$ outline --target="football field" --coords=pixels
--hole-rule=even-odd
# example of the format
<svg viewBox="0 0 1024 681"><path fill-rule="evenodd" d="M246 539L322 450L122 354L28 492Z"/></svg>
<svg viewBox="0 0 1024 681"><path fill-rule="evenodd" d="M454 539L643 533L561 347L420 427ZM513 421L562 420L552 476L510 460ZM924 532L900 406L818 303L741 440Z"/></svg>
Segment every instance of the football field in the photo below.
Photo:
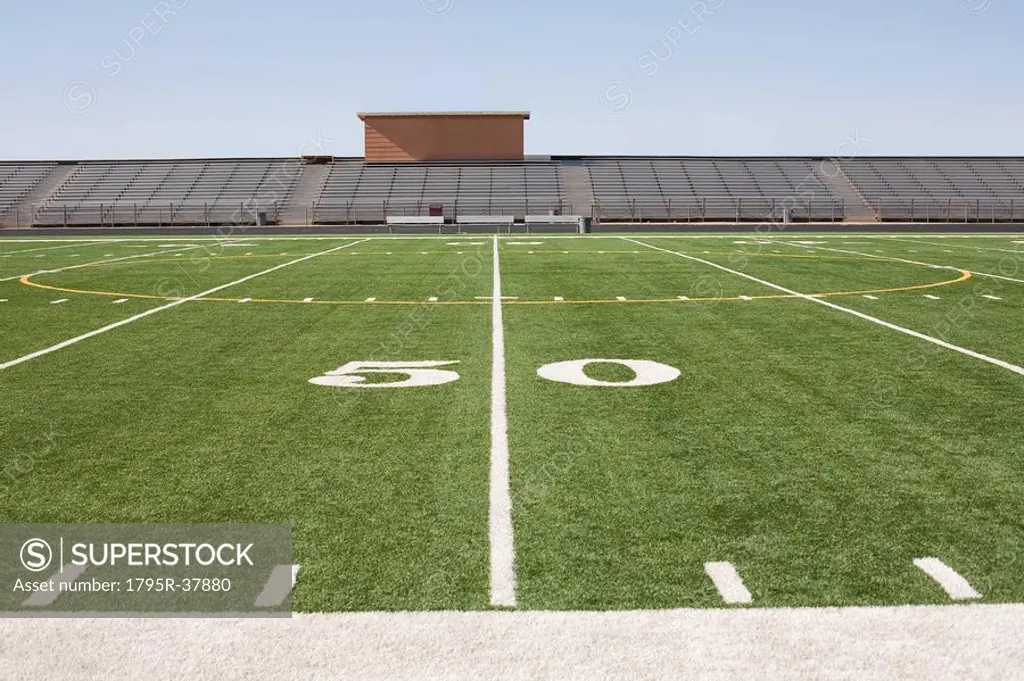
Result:
<svg viewBox="0 0 1024 681"><path fill-rule="evenodd" d="M1024 236L758 235L324 237L89 237L0 240L0 521L7 523L285 523L293 526L296 610L307 612L490 610L653 610L683 608L1024 603Z"/></svg>

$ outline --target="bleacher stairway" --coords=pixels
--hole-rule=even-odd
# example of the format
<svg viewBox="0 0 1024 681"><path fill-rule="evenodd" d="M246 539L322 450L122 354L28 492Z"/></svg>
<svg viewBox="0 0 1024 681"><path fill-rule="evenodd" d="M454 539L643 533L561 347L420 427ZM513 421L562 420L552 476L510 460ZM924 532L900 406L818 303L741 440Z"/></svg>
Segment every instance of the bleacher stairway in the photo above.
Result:
<svg viewBox="0 0 1024 681"><path fill-rule="evenodd" d="M878 221L874 210L854 185L838 163L823 161L815 166L815 173L824 184L838 197L844 202L844 222L863 223L874 223Z"/></svg>
<svg viewBox="0 0 1024 681"><path fill-rule="evenodd" d="M562 176L567 199L571 205L573 214L588 217L592 217L592 211L595 201L589 173L582 160L576 159L564 159L562 163Z"/></svg>
<svg viewBox="0 0 1024 681"><path fill-rule="evenodd" d="M58 164L27 194L13 207L5 214L0 214L0 227L23 227L31 225L33 206L45 200L52 195L79 166L75 164Z"/></svg>
<svg viewBox="0 0 1024 681"><path fill-rule="evenodd" d="M296 226L312 224L313 217L310 213L311 208L319 199L328 176L330 165L325 163L309 164L304 163L299 176L295 183L293 191L287 200L280 217L280 225Z"/></svg>

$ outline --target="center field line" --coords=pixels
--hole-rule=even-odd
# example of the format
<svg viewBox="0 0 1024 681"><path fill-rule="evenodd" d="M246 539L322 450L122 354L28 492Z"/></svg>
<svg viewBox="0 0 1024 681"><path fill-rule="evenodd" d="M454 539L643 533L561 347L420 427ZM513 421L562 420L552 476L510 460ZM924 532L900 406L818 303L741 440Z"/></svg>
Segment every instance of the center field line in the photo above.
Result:
<svg viewBox="0 0 1024 681"><path fill-rule="evenodd" d="M493 245L492 355L491 418L490 502L489 507L490 569L490 604L497 607L514 607L516 603L516 580L514 562L514 541L510 484L510 477L503 322L498 238L495 234Z"/></svg>
<svg viewBox="0 0 1024 681"><path fill-rule="evenodd" d="M316 253L294 260L276 266L192 296L178 300L119 321L16 359L0 364L0 370L5 370L31 360L57 351L93 337L118 328L166 310L171 309L189 302L195 301L223 290L249 281L299 263L362 243L366 239L361 239L338 247Z"/></svg>
<svg viewBox="0 0 1024 681"><path fill-rule="evenodd" d="M194 249L204 247L200 245L198 246L191 246L170 250L164 249L127 256L84 263L53 269L40 270L30 273L0 278L0 282L5 282L15 280L27 276L36 276L42 274L56 273L76 269L108 263L118 262L126 260L135 259L161 254L169 253Z"/></svg>
<svg viewBox="0 0 1024 681"><path fill-rule="evenodd" d="M788 294L862 319L887 328L994 365L1024 377L1024 368L974 351L881 319L831 302L827 300L808 295L701 258L655 246L639 241L622 237L624 240L639 244L651 249L700 263Z"/></svg>

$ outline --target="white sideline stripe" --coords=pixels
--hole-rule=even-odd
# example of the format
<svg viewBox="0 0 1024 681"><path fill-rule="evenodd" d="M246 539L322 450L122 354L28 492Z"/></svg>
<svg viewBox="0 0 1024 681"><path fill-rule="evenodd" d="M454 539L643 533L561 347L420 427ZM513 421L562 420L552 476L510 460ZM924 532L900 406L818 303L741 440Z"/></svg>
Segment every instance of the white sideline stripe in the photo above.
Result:
<svg viewBox="0 0 1024 681"><path fill-rule="evenodd" d="M928 557L914 559L913 563L938 583L953 600L965 600L982 598L981 594L972 587L967 580L937 558Z"/></svg>
<svg viewBox="0 0 1024 681"><path fill-rule="evenodd" d="M158 679L277 681L284 679L497 679L702 678L768 681L819 681L824 678L949 681L968 679L1007 679L1020 678L1022 605L969 602L922 606L838 608L751 608L586 612L439 612L295 614L289 619L269 618L6 618L0 621L4 652L0 659L0 678L17 679L132 681Z"/></svg>
<svg viewBox="0 0 1024 681"><path fill-rule="evenodd" d="M516 580L514 562L514 542L509 471L509 456L503 323L499 250L499 242L496 234L493 240L492 360L491 409L491 447L489 509L490 569L490 602L492 606L511 607L516 606Z"/></svg>
<svg viewBox="0 0 1024 681"><path fill-rule="evenodd" d="M274 567L263 589L254 602L254 607L273 607L281 605L292 592L297 581L297 576L301 565L278 565Z"/></svg>
<svg viewBox="0 0 1024 681"><path fill-rule="evenodd" d="M86 570L86 565L79 566L65 565L63 571L59 571L51 576L48 581L52 583L54 587L54 591L36 591L24 601L22 603L22 607L42 607L53 604L62 593L60 584L70 584L76 581L81 574Z"/></svg>
<svg viewBox="0 0 1024 681"><path fill-rule="evenodd" d="M937 247L942 246L952 246L956 248L992 252L1001 252L1019 255L1024 255L1021 251L1008 249L979 247L961 244L955 244L937 243L926 241L921 237L920 243ZM895 238L892 240L901 241L908 241L905 239ZM944 250L945 253L953 253L953 251L948 250ZM1010 242L1013 243L1020 243L1018 242Z"/></svg>
<svg viewBox="0 0 1024 681"><path fill-rule="evenodd" d="M287 262L192 296L178 300L172 302L78 336L41 350L7 362L0 365L0 370L4 370L39 357L52 353L93 337L129 324L144 318L189 302L195 301L223 290L293 265L361 243L366 239L363 239Z"/></svg>
<svg viewBox="0 0 1024 681"><path fill-rule="evenodd" d="M152 255L172 252L174 251L160 250L147 253L131 255L105 260L94 261L70 266L46 270L38 270L33 272L1 278L0 282L4 282L19 279L25 276L32 276L43 274L57 273L61 272L105 263L109 263L152 256ZM178 249L176 249L181 251L204 247L194 245Z"/></svg>
<svg viewBox="0 0 1024 681"><path fill-rule="evenodd" d="M725 602L729 604L749 604L753 600L750 592L745 586L735 567L730 562L709 562L704 565L705 571L712 581Z"/></svg>
<svg viewBox="0 0 1024 681"><path fill-rule="evenodd" d="M50 304L53 305L62 304L68 302L68 299L59 299L57 300L51 301Z"/></svg>
<svg viewBox="0 0 1024 681"><path fill-rule="evenodd" d="M990 300L994 300L998 301L1003 299L1002 298L997 296L986 294L985 293L982 297Z"/></svg>
<svg viewBox="0 0 1024 681"><path fill-rule="evenodd" d="M123 299L114 300L112 304L122 304L128 302L129 299L125 298L121 298Z"/></svg>
<svg viewBox="0 0 1024 681"><path fill-rule="evenodd" d="M796 297L866 320L884 327L934 344L939 346L994 365L1024 377L1024 368L971 350L916 331L883 320L850 308L844 307L821 298L817 298L715 263L696 257L622 237L625 240L645 246L651 249L675 255L679 257L698 262Z"/></svg>
<svg viewBox="0 0 1024 681"><path fill-rule="evenodd" d="M924 297L931 300L941 300L940 296L936 296L931 294L925 294Z"/></svg>
<svg viewBox="0 0 1024 681"><path fill-rule="evenodd" d="M865 294L863 297L870 300L878 300L878 297L873 295Z"/></svg>

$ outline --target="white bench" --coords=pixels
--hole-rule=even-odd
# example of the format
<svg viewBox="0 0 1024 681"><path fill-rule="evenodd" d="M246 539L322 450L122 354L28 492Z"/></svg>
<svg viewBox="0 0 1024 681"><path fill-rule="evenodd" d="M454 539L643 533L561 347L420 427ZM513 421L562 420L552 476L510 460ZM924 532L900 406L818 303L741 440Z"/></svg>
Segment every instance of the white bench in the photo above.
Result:
<svg viewBox="0 0 1024 681"><path fill-rule="evenodd" d="M488 215L460 215L456 217L456 222L460 228L460 233L462 226L478 225L492 227L497 231L499 227L504 227L506 232L510 232L515 220L514 216Z"/></svg>
<svg viewBox="0 0 1024 681"><path fill-rule="evenodd" d="M444 224L444 216L386 216L386 222L390 233L393 227L414 227L431 226L436 227L440 234Z"/></svg>
<svg viewBox="0 0 1024 681"><path fill-rule="evenodd" d="M575 215L526 215L524 220L528 227L529 232L529 225L541 224L545 224L549 225L554 224L575 225L579 233L584 233L584 220L583 216Z"/></svg>

